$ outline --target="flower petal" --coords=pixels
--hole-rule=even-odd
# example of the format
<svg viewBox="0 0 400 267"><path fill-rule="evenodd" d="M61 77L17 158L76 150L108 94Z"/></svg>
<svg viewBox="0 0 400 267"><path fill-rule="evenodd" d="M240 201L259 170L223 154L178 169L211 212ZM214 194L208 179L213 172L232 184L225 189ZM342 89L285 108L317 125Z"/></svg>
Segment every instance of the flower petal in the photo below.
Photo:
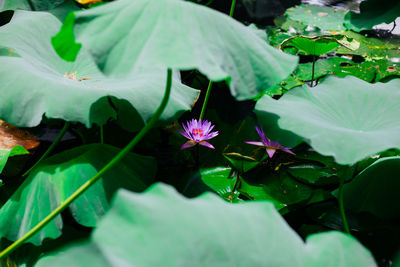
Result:
<svg viewBox="0 0 400 267"><path fill-rule="evenodd" d="M205 141L201 141L199 144L203 146L207 147L211 149L215 149L215 147L209 143Z"/></svg>
<svg viewBox="0 0 400 267"><path fill-rule="evenodd" d="M205 140L211 139L217 136L219 133L220 132L217 131L209 133L206 137L205 135Z"/></svg>
<svg viewBox="0 0 400 267"><path fill-rule="evenodd" d="M190 140L186 142L181 146L180 150L181 148L181 150L195 146L197 143L195 141L191 140Z"/></svg>
<svg viewBox="0 0 400 267"><path fill-rule="evenodd" d="M191 139L191 137L185 132L184 132L177 130L177 132L178 132L183 136L189 139Z"/></svg>
<svg viewBox="0 0 400 267"><path fill-rule="evenodd" d="M295 153L290 150L290 148L284 147L282 147L281 150L288 153L295 155L297 155Z"/></svg>
<svg viewBox="0 0 400 267"><path fill-rule="evenodd" d="M245 143L252 145L259 146L263 146L265 145L261 142L257 141L246 141L243 143Z"/></svg>
<svg viewBox="0 0 400 267"><path fill-rule="evenodd" d="M266 150L270 158L272 158L276 151L276 149L268 148Z"/></svg>
<svg viewBox="0 0 400 267"><path fill-rule="evenodd" d="M255 126L257 132L261 140L264 144L264 145L268 145L269 144L268 140L269 141L268 137L267 139L264 133L262 128L260 128L257 126Z"/></svg>

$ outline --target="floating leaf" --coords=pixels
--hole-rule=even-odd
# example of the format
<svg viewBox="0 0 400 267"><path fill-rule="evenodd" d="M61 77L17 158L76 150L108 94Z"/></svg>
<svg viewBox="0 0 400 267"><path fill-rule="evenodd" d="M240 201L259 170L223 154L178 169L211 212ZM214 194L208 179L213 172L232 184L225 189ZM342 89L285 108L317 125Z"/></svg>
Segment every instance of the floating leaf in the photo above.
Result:
<svg viewBox="0 0 400 267"><path fill-rule="evenodd" d="M20 11L16 11L11 22L0 28L0 45L12 48L22 57L0 57L0 65L8 67L0 69L1 96L0 103L0 117L11 123L20 126L35 126L39 124L44 113L48 118L56 118L84 123L89 128L93 123L104 124L108 118L117 116L116 112L110 103L112 97L128 100L136 111L131 118L128 126L139 128L152 116L162 99L164 92L167 70L156 70L140 73L134 73L124 77L116 78L112 76L107 77L98 69L91 56L83 48L74 63L68 63L58 57L50 43L50 39L57 31L61 24L55 17L48 13ZM169 102L160 119L165 120L174 118L184 111L190 109L193 102L198 96L198 91L183 85L175 77ZM118 108L118 100L113 104Z"/></svg>
<svg viewBox="0 0 400 267"><path fill-rule="evenodd" d="M300 22L305 25L314 26L326 31L341 31L345 30L344 24L344 17L346 12L342 10L337 10L333 8L325 6L307 5L300 5L288 9L285 14L291 20Z"/></svg>
<svg viewBox="0 0 400 267"><path fill-rule="evenodd" d="M75 29L77 40L87 47L94 57L97 63L106 74L120 74L156 67L168 67L182 70L197 69L204 74L211 80L216 81L229 80L232 95L241 100L248 99L273 86L288 76L294 69L297 63L297 58L280 52L269 46L251 29L229 17L216 11L203 6L180 0L121 0L87 10L76 12ZM69 36L72 32L60 31L59 36ZM64 57L66 51L58 50L59 56ZM73 46L72 38L67 38L66 42ZM64 24L64 29L69 31L70 27Z"/></svg>
<svg viewBox="0 0 400 267"><path fill-rule="evenodd" d="M318 60L315 63L314 80L324 76L328 74L335 74L341 70L341 64L348 66L354 64L351 60L339 57L333 57L328 59ZM310 81L312 78L312 62L310 63L305 63L299 65L295 72L295 77L300 80L305 81ZM371 79L374 77L371 75ZM365 74L368 75L368 73Z"/></svg>
<svg viewBox="0 0 400 267"><path fill-rule="evenodd" d="M323 83L313 88L297 88L288 92L279 100L274 100L268 97L264 97L256 104L256 111L261 119L271 113L280 117L278 122L280 127L303 137L316 151L324 155L332 155L339 164L352 164L368 156L390 148L400 148L400 94L398 89L400 85L400 80L393 80L385 84L370 84L353 77L340 78L328 77Z"/></svg>
<svg viewBox="0 0 400 267"><path fill-rule="evenodd" d="M0 210L0 236L14 241L21 237L35 226L82 185L93 176L121 150L108 145L93 144L79 147L62 152L43 161L39 167L35 169L13 195ZM72 215L78 223L88 227L94 227L99 219L109 208L111 198L116 189L122 187L136 191L143 191L152 181L156 172L156 164L153 158L130 153L113 168L103 175L99 181L69 206ZM59 216L28 241L39 246L46 238L56 238L60 236L63 225L63 219Z"/></svg>
<svg viewBox="0 0 400 267"><path fill-rule="evenodd" d="M199 178L202 184L206 184L205 185L210 188L227 201L232 202L239 201L238 196L240 194L236 191L232 193L236 179L236 175L231 175L235 173L233 173L231 168L225 167L212 167L214 168L201 169L199 173L200 174ZM188 186L194 187L198 187L199 185L194 184Z"/></svg>
<svg viewBox="0 0 400 267"><path fill-rule="evenodd" d="M281 43L290 38L294 36L282 31L280 28L272 26L267 26L266 31L267 35L267 39L268 43L274 47L279 48L280 48ZM290 54L294 54L296 53L292 53ZM284 51L287 52L289 51Z"/></svg>
<svg viewBox="0 0 400 267"><path fill-rule="evenodd" d="M300 86L304 84L303 81L299 80L297 77L293 76L289 76L288 78L282 81L277 85L272 88L271 90L264 92L255 99L257 100L264 95L272 96L277 95L281 95L294 88ZM304 64L300 64L297 69L301 68L302 65L304 65Z"/></svg>
<svg viewBox="0 0 400 267"><path fill-rule="evenodd" d="M348 40L354 40L359 43L359 47L356 49L349 49L345 47L341 47L336 50L337 55L338 54L355 55L359 55L363 57L367 60L372 60L389 59L393 57L400 57L400 42L395 39L391 39L383 40L377 38L369 37L351 31L347 31L343 33Z"/></svg>
<svg viewBox="0 0 400 267"><path fill-rule="evenodd" d="M316 79L324 76L328 74L334 74L340 77L344 77L348 75L354 76L369 82L377 82L384 78L391 76L400 76L400 63L393 63L387 60L366 61L361 63L356 63L348 59L336 57L326 59L316 61L314 77ZM294 76L299 80L303 81L307 81L311 80L312 72L312 63L299 64Z"/></svg>
<svg viewBox="0 0 400 267"><path fill-rule="evenodd" d="M335 162L333 157L327 157L315 152L311 148L307 151L296 154L296 158L302 160L302 163L298 163L292 164L288 166L287 171L291 176L300 181L307 184L321 186L331 185L335 185L339 184L339 178L341 177L347 180L352 178L356 168L347 166L340 165Z"/></svg>
<svg viewBox="0 0 400 267"><path fill-rule="evenodd" d="M304 184L293 179L287 175L285 171L277 172L276 171L272 172L264 168L262 168L250 173L246 173L245 177L241 177L240 185L237 186L237 191L247 199L256 200L267 200L272 202L278 210L280 210L290 205L307 201L312 195L312 188ZM217 193L223 198L229 201L233 193L232 190L237 176L231 177L230 175L233 169L224 167L213 167L215 168L203 169L200 171L201 181ZM192 186L199 186L195 184Z"/></svg>
<svg viewBox="0 0 400 267"><path fill-rule="evenodd" d="M340 181L336 171L328 168L322 167L318 165L314 164L301 164L297 165L288 167L288 173L300 181L314 185L323 186L332 184L336 184Z"/></svg>
<svg viewBox="0 0 400 267"><path fill-rule="evenodd" d="M348 29L359 32L363 30L369 30L373 28L373 26L383 23L390 23L395 20L399 16L400 12L400 2L397 0L388 0L384 1L376 0L365 0L360 3L360 13L350 12L345 16L345 25Z"/></svg>
<svg viewBox="0 0 400 267"><path fill-rule="evenodd" d="M400 187L400 181L399 177L400 169L400 156L383 158L378 160L365 169L349 183L345 184L344 189L344 203L345 207L356 212L369 212L381 218L400 218L400 207L394 203L399 203L399 195L398 190Z"/></svg>
<svg viewBox="0 0 400 267"><path fill-rule="evenodd" d="M303 34L305 31L307 27L308 26L301 23L302 22L295 21L283 15L274 19L274 24L280 28L281 29L287 32L289 31L293 32L294 29L297 33L299 33Z"/></svg>
<svg viewBox="0 0 400 267"><path fill-rule="evenodd" d="M305 243L288 225L276 211L270 202L250 202L239 204L230 204L211 194L206 194L194 199L185 199L169 186L157 184L144 194L135 194L124 190L120 191L111 209L94 232L89 243L72 245L69 249L64 249L54 257L45 257L36 265L40 267L47 266L73 265L80 264L85 267L96 262L96 266L119 266L123 264L129 266L227 266L235 265L242 266L322 266L334 262L338 266L376 266L373 256L353 238L339 232L328 232L309 236Z"/></svg>

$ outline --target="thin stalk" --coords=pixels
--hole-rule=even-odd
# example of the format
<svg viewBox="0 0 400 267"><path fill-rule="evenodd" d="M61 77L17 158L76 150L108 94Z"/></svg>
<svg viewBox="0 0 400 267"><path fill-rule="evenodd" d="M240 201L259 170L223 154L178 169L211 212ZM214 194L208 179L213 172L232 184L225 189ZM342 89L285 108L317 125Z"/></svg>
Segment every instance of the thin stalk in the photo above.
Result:
<svg viewBox="0 0 400 267"><path fill-rule="evenodd" d="M208 85L205 98L203 104L201 112L199 118L199 120L202 120L204 117L206 108L208 101L210 95L211 89L213 82L210 80ZM232 17L233 17L234 12L236 4L236 0L232 0L231 5L229 16ZM210 2L206 4L207 6Z"/></svg>
<svg viewBox="0 0 400 267"><path fill-rule="evenodd" d="M234 193L238 186L240 182L240 177L238 172L237 175L235 183L233 188L232 191Z"/></svg>
<svg viewBox="0 0 400 267"><path fill-rule="evenodd" d="M207 6L208 6L212 4L215 0L211 0L209 1L204 5Z"/></svg>
<svg viewBox="0 0 400 267"><path fill-rule="evenodd" d="M104 138L103 125L100 125L100 143L103 144L104 144Z"/></svg>
<svg viewBox="0 0 400 267"><path fill-rule="evenodd" d="M103 175L124 157L145 135L152 127L156 122L164 110L168 102L170 94L172 81L172 70L168 68L168 73L166 85L165 92L164 96L160 105L152 117L148 122L134 138L130 142L126 147L122 150L107 164L95 175L91 178L85 183L69 197L64 201L52 212L44 219L32 229L21 238L13 243L8 247L0 253L0 260L7 256L37 233L57 216L96 182Z"/></svg>
<svg viewBox="0 0 400 267"><path fill-rule="evenodd" d="M28 0L28 2L27 0L28 4L32 11L36 11L36 10L32 2L32 0Z"/></svg>
<svg viewBox="0 0 400 267"><path fill-rule="evenodd" d="M233 17L234 12L236 4L236 0L232 0L230 11L230 12L229 16L232 17Z"/></svg>
<svg viewBox="0 0 400 267"><path fill-rule="evenodd" d="M195 147L195 167L197 171L199 168L199 154L200 146L198 143Z"/></svg>
<svg viewBox="0 0 400 267"><path fill-rule="evenodd" d="M345 213L344 205L343 200L343 190L344 180L344 176L342 176L341 178L340 176L339 189L338 197L339 207L340 211L344 228L345 232L350 235L351 235L350 230Z"/></svg>
<svg viewBox="0 0 400 267"><path fill-rule="evenodd" d="M315 65L315 57L317 56L313 55L312 71L311 88L312 87L314 87L314 79Z"/></svg>
<svg viewBox="0 0 400 267"><path fill-rule="evenodd" d="M23 177L29 174L39 163L51 153L60 141L65 134L70 124L69 122L65 122L65 123L62 129L59 133L55 140L53 142L48 148L45 152L34 165L30 168L22 175Z"/></svg>
<svg viewBox="0 0 400 267"><path fill-rule="evenodd" d="M202 108L199 118L199 120L202 120L204 117L206 108L210 94L212 85L214 83L211 81L209 81L208 87L206 93Z"/></svg>

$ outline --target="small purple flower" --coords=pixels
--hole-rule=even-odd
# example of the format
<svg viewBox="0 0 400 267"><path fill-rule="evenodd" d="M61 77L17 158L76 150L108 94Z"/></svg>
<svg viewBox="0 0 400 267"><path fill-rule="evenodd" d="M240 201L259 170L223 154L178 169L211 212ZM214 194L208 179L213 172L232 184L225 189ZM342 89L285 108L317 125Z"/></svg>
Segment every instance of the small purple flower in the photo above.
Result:
<svg viewBox="0 0 400 267"><path fill-rule="evenodd" d="M181 149L185 149L199 144L208 148L215 149L213 145L212 145L206 141L215 137L219 134L218 131L212 132L211 131L214 127L210 122L206 120L205 121L193 119L187 122L186 126L183 122L182 126L185 132L177 131L182 135L190 140L182 145Z"/></svg>
<svg viewBox="0 0 400 267"><path fill-rule="evenodd" d="M255 127L258 134L260 136L261 142L253 141L246 141L245 143L253 145L265 147L268 154L271 159L275 153L277 149L279 149L288 153L295 155L295 153L293 153L290 149L292 148L284 147L280 144L281 143L271 141L266 137L262 129L256 126L257 127Z"/></svg>

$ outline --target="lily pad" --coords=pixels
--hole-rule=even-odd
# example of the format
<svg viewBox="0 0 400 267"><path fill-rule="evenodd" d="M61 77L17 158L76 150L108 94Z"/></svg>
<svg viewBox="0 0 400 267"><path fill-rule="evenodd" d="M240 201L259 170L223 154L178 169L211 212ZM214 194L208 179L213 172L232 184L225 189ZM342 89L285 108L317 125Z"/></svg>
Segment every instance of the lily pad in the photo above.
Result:
<svg viewBox="0 0 400 267"><path fill-rule="evenodd" d="M355 49L349 49L346 47L341 47L336 50L336 54L354 55L358 55L363 57L369 61L374 60L389 59L395 57L400 57L400 42L395 39L380 39L372 37L368 37L364 35L351 31L347 31L343 33L347 39L355 41L359 43L359 47Z"/></svg>
<svg viewBox="0 0 400 267"><path fill-rule="evenodd" d="M356 212L369 212L379 217L388 219L393 218L400 218L400 207L394 203L399 203L399 197L398 190L400 187L400 181L399 177L400 169L400 156L395 157L390 157L379 159L364 170L349 183L345 184L344 189L344 203L345 207Z"/></svg>
<svg viewBox="0 0 400 267"><path fill-rule="evenodd" d="M348 59L337 57L333 57L323 60L316 60L314 78L316 79L329 74L334 74L340 77L344 77L348 75L354 76L369 82L377 82L389 76L400 76L400 63L393 63L388 60L381 60L367 61L360 63L356 63ZM296 79L303 81L307 81L311 80L312 74L312 63L299 64L295 74Z"/></svg>
<svg viewBox="0 0 400 267"><path fill-rule="evenodd" d="M346 29L343 24L346 11L341 10L337 10L333 8L325 6L309 5L300 5L288 9L285 14L289 19L300 22L304 25L307 25L320 28L321 30L330 31L343 31Z"/></svg>
<svg viewBox="0 0 400 267"><path fill-rule="evenodd" d="M309 236L305 242L292 230L269 202L265 201L230 204L211 194L206 194L194 199L185 199L169 186L157 184L144 194L135 194L121 189L115 201L113 207L95 230L89 242L85 244L76 244L62 250L56 255L42 258L38 263L38 267L67 265L72 266L88 266L96 262L96 266L119 266L123 264L129 266L217 266L294 266L323 266L333 262L338 266L376 266L372 254L353 238L340 232L328 232Z"/></svg>
<svg viewBox="0 0 400 267"><path fill-rule="evenodd" d="M218 81L228 80L232 95L239 100L248 99L273 86L291 74L297 64L298 58L281 52L271 47L251 29L226 15L206 7L185 1L177 0L120 0L87 10L76 12L71 17L75 16L75 31L78 41L91 52L100 68L107 74L124 74L156 67L166 67L183 70L197 69L204 74L211 80ZM72 21L67 18L63 28L54 40L56 47L60 47L63 40L68 43L63 47L72 47L76 44L71 36ZM64 58L66 54L70 54L67 49L58 49L59 55Z"/></svg>
<svg viewBox="0 0 400 267"><path fill-rule="evenodd" d="M333 184L338 184L340 178L336 175L336 171L328 168L322 167L318 165L314 164L301 164L297 165L288 167L288 173L297 179L303 182L309 183L313 185L323 186Z"/></svg>
<svg viewBox="0 0 400 267"><path fill-rule="evenodd" d="M302 202L304 202L311 198L313 192L311 187L293 179L287 175L285 170L278 172L272 172L264 168L243 175L246 177L241 177L240 185L237 186L237 192L244 196L246 199L257 200L266 200L270 201L275 205L276 209L280 210L288 206ZM215 168L202 169L200 172L202 182L221 196L221 197L229 202L236 192L231 192L237 176L231 177L232 169L225 167L213 167Z"/></svg>
<svg viewBox="0 0 400 267"><path fill-rule="evenodd" d="M334 57L322 60L318 60L315 62L314 79L320 78L328 74L333 74L339 72L342 64L348 66L354 64L351 60L339 57ZM312 78L312 63L305 63L299 65L295 72L295 77L300 80L305 81L310 81ZM370 78L373 79L373 73ZM365 74L368 75L368 73Z"/></svg>
<svg viewBox="0 0 400 267"><path fill-rule="evenodd" d="M0 65L8 67L0 69L1 96L0 103L0 117L15 125L32 127L39 124L44 113L47 117L83 123L89 128L93 123L103 124L111 117L117 117L117 113L111 105L108 96L127 100L137 112L131 119L130 124L140 128L153 114L161 101L164 91L167 72L161 69L139 73L135 73L122 77L105 76L97 67L89 53L82 49L74 63L68 63L58 57L51 46L50 39L57 31L61 25L57 18L48 13L38 12L16 11L10 23L0 28L0 46L10 47L22 57L12 57L4 56L0 57ZM181 113L190 109L192 104L198 96L198 91L181 84L178 77L174 78L170 100L160 119L165 120L177 117Z"/></svg>
<svg viewBox="0 0 400 267"><path fill-rule="evenodd" d="M278 123L281 128L292 132L302 137L318 152L324 155L332 155L339 164L352 164L366 157L390 148L400 148L400 94L398 89L400 85L400 80L393 80L385 84L378 83L373 85L353 77L340 78L328 77L323 83L314 88L300 87L287 92L280 100L274 100L268 97L264 97L256 104L256 113L262 118L270 113L275 114L280 117Z"/></svg>
<svg viewBox="0 0 400 267"><path fill-rule="evenodd" d="M282 81L277 85L275 86L270 90L263 93L258 96L257 95L256 101L264 95L272 96L277 95L281 95L294 88L300 86L304 84L305 83L296 77L291 75L286 79ZM298 69L303 65L305 64L300 64L298 67Z"/></svg>
<svg viewBox="0 0 400 267"><path fill-rule="evenodd" d="M359 32L363 30L369 30L373 28L373 26L383 23L387 23L388 24L394 21L399 16L400 12L400 2L397 0L388 0L384 1L376 0L365 0L360 3L360 13L350 12L345 16L345 24L346 28L354 31Z"/></svg>
<svg viewBox="0 0 400 267"><path fill-rule="evenodd" d="M290 19L286 16L282 15L274 19L274 24L284 31L289 32L287 31L293 32L293 30L297 33L304 34L306 29L307 29L307 25L302 24L301 22Z"/></svg>
<svg viewBox="0 0 400 267"><path fill-rule="evenodd" d="M204 184L210 188L224 199L230 202L239 201L238 197L240 192L232 192L236 179L235 175L232 177L232 168L227 167L218 166L220 167L216 167L204 169L200 169L200 179ZM193 186L199 186L194 184Z"/></svg>
<svg viewBox="0 0 400 267"><path fill-rule="evenodd" d="M39 167L35 169L13 195L0 210L0 236L14 241L21 237L35 226L82 185L93 176L121 150L108 145L93 144L79 147L62 152L43 161ZM88 227L94 227L110 206L110 202L114 192L121 187L136 191L142 191L152 182L156 172L156 164L153 158L130 153L116 166L110 170L92 187L69 206L72 215L77 222ZM56 238L60 236L63 226L63 219L59 216L28 241L38 246L47 238Z"/></svg>
<svg viewBox="0 0 400 267"><path fill-rule="evenodd" d="M308 151L297 153L296 156L297 159L301 159L303 163L293 164L289 165L287 171L291 176L300 181L304 183L316 186L336 185L339 184L339 178L341 177L347 180L352 178L355 171L354 166L340 165L335 162L333 157L327 157L315 152L311 148Z"/></svg>

